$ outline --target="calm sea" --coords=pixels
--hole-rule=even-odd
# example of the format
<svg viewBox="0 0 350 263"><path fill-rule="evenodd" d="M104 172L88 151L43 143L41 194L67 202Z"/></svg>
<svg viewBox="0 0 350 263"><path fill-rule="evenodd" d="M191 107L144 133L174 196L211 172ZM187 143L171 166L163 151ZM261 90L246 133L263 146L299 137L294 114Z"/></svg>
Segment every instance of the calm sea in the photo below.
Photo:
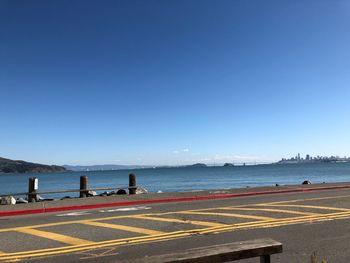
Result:
<svg viewBox="0 0 350 263"><path fill-rule="evenodd" d="M0 174L0 196L9 193L27 192L27 187L28 177L34 176L39 178L39 187L41 191L68 189L75 189L79 188L79 177L86 174L89 178L89 185L91 188L127 186L128 182L128 174L132 172L136 174L137 178L137 184L152 192L162 191L163 192L177 192L214 189L235 188L261 186L299 184L305 180L309 180L313 183L332 182L343 182L350 181L350 163L322 163L318 164L271 165L223 167L187 168L164 168L108 171L83 172L48 173L34 174ZM45 197L58 198L66 195L77 196L76 192L71 194L57 194Z"/></svg>

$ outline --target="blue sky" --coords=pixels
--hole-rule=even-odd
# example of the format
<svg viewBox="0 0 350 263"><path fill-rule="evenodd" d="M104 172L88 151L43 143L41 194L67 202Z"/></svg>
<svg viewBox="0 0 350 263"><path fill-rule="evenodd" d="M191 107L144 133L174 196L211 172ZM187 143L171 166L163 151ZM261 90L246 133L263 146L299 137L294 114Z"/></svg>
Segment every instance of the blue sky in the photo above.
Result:
<svg viewBox="0 0 350 263"><path fill-rule="evenodd" d="M245 1L184 0L170 1L12 1L1 0L0 8L0 156L45 163L66 164L144 164L159 165L172 164L271 161L298 154L325 155L350 155L350 102L350 33L350 3L346 1Z"/></svg>

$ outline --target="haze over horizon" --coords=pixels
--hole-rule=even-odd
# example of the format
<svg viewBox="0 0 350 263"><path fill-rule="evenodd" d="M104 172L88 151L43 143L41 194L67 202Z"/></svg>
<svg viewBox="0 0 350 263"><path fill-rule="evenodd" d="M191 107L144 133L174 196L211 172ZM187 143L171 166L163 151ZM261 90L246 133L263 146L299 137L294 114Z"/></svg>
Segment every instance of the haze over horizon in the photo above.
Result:
<svg viewBox="0 0 350 263"><path fill-rule="evenodd" d="M0 94L1 102L0 157L49 164L91 165L100 164L167 165L183 165L195 163L256 162L271 162L301 154L346 156L350 155L350 125L347 121L350 115L350 33L350 2L344 1L236 1L191 0L165 1L156 0L142 1L62 1L24 0L12 1L2 0L0 4Z"/></svg>

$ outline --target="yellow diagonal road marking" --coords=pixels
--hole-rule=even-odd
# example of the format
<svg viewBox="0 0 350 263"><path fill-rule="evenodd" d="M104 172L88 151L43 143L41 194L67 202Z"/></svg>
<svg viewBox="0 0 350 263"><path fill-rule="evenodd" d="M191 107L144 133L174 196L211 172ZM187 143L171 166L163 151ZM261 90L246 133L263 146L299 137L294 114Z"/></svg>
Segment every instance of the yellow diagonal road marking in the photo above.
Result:
<svg viewBox="0 0 350 263"><path fill-rule="evenodd" d="M338 199L345 198L349 198L350 196L350 195L341 195L339 196L329 196L325 197L309 198L298 199L290 200L278 201L266 203L261 203L258 205L263 205L280 204L287 204L300 202L311 201L327 200ZM249 204L247 205L243 205L243 207L246 206L250 206ZM242 206L238 206L236 207L240 207Z"/></svg>
<svg viewBox="0 0 350 263"><path fill-rule="evenodd" d="M63 247L57 248L52 248L39 250L10 253L0 257L0 260L11 260L22 259L30 257L35 257L53 255L82 251L86 250L120 245L129 244L133 244L149 242L163 241L173 239L188 237L194 234L204 234L217 233L237 230L240 229L265 228L274 227L292 224L305 223L310 222L310 220L317 221L332 220L337 219L348 218L350 217L350 213L335 213L317 217L315 216L306 216L298 218L289 218L281 220L276 220L269 222L256 222L228 225L228 227L215 227L203 229L180 231L173 232L156 236L145 236L134 238L120 239L97 242L95 244Z"/></svg>
<svg viewBox="0 0 350 263"><path fill-rule="evenodd" d="M331 207L322 206L306 205L302 205L280 204L269 204L265 206L269 206L284 207L289 207L306 208L318 209L325 210L341 211L344 212L350 212L350 209L343 208ZM257 206L260 206L260 204L257 204Z"/></svg>
<svg viewBox="0 0 350 263"><path fill-rule="evenodd" d="M165 218L146 216L135 216L132 218L138 218L148 220L158 221L165 222L169 222L180 223L196 225L202 226L213 227L220 227L227 226L226 224L222 224L218 223L201 221L193 220L183 220L171 218Z"/></svg>
<svg viewBox="0 0 350 263"><path fill-rule="evenodd" d="M284 213L302 215L322 215L318 213L303 212L291 210L274 209L266 208L248 208L230 207L226 207L224 208L220 208L220 210L234 210L251 211L262 211L280 213Z"/></svg>
<svg viewBox="0 0 350 263"><path fill-rule="evenodd" d="M94 243L94 242L81 239L73 237L55 233L51 232L43 231L36 229L27 228L23 228L21 229L17 229L16 231L18 232L27 234L48 239L71 245L91 244Z"/></svg>
<svg viewBox="0 0 350 263"><path fill-rule="evenodd" d="M320 216L306 216L294 218L287 218L274 220L267 222L268 221L261 222L263 221L248 222L236 224L230 224L223 227L213 227L201 229L196 229L180 231L171 232L160 235L146 236L127 238L97 242L91 245L83 245L64 247L44 249L29 251L10 253L6 255L21 255L30 253L41 252L53 251L58 250L64 250L71 247L96 247L102 245L114 244L114 242L127 242L139 240L150 240L155 237L164 238L168 239L170 235L172 237L177 236L182 234L180 233L188 233L190 234L195 233L199 234L213 232L230 230L234 229L249 228L257 226L268 227L271 225L275 226L276 224L285 223L291 224L295 223L299 223L322 220L329 220L341 218L345 218L350 217L350 213L346 212L341 213L327 214Z"/></svg>
<svg viewBox="0 0 350 263"><path fill-rule="evenodd" d="M166 232L164 232L153 230L143 228L127 226L123 225L113 224L99 222L87 221L86 221L81 224L99 227L121 230L130 232L141 233L139 234L156 235L163 234Z"/></svg>
<svg viewBox="0 0 350 263"><path fill-rule="evenodd" d="M164 235L152 236L133 238L121 239L111 240L107 242L103 241L97 243L93 245L83 246L70 246L58 248L53 248L38 250L20 252L10 253L0 257L0 260L15 260L27 258L53 255L64 254L73 252L77 252L86 250L102 248L120 245L144 243L154 242L158 241L162 241L179 238L191 236L191 233L188 231L184 232L182 231L178 231Z"/></svg>
<svg viewBox="0 0 350 263"><path fill-rule="evenodd" d="M341 213L327 214L320 216L308 216L292 218L287 218L279 220L275 220L267 222L261 222L261 221L245 223L245 224L230 225L226 227L216 229L212 229L208 228L208 229L201 232L203 234L217 232L215 233L231 231L241 229L264 228L276 227L294 224L306 223L311 222L315 222L328 221L338 219L345 219L350 218L350 213L346 212Z"/></svg>
<svg viewBox="0 0 350 263"><path fill-rule="evenodd" d="M205 215L213 215L218 216L233 217L244 218L248 219L265 220L274 220L274 218L269 217L257 216L251 215L247 215L231 213L224 213L210 212L206 212L188 211L183 211L176 214L188 214Z"/></svg>
<svg viewBox="0 0 350 263"><path fill-rule="evenodd" d="M309 198L293 200L289 200L273 202L268 203L250 204L234 206L238 208L242 207L259 206L269 206L277 204L283 204L315 200L324 200L342 198L346 198L350 197L350 195L344 195L340 196L334 196L318 198ZM74 220L70 221L67 221L50 223L27 226L25 228L34 228L47 227L65 225L79 223L86 221L87 220ZM100 218L93 219L93 221L101 221L114 219L121 218L132 218L134 215L125 215L121 216L115 216ZM142 215L148 216L148 215L152 216L154 215L158 216L163 215L168 215L180 213L183 211L176 211L174 212L170 212L143 214ZM9 228L0 229L0 233L4 232L15 231L24 227L13 227ZM191 211L206 211L215 209L219 209L222 207L214 207L210 208L201 209L189 210ZM333 210L346 211L350 211L350 209L340 208L335 208L331 207L333 208L328 208L328 210Z"/></svg>

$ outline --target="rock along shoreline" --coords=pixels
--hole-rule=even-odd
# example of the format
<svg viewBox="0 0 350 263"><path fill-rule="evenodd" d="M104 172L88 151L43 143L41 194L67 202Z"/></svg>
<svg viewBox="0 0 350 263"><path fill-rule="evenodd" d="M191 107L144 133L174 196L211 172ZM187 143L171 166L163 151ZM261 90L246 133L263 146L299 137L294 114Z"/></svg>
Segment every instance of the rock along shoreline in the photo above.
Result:
<svg viewBox="0 0 350 263"><path fill-rule="evenodd" d="M132 195L92 196L94 197L64 199L64 200L43 201L32 203L25 203L14 205L0 205L0 217L55 212L84 210L123 206L140 205L162 203L199 201L203 200L233 198L249 196L276 194L304 192L323 191L337 189L350 189L350 182L344 182L342 183L321 184L307 185L291 185L264 187L246 188L224 189L211 190L191 192L161 193L151 193Z"/></svg>

